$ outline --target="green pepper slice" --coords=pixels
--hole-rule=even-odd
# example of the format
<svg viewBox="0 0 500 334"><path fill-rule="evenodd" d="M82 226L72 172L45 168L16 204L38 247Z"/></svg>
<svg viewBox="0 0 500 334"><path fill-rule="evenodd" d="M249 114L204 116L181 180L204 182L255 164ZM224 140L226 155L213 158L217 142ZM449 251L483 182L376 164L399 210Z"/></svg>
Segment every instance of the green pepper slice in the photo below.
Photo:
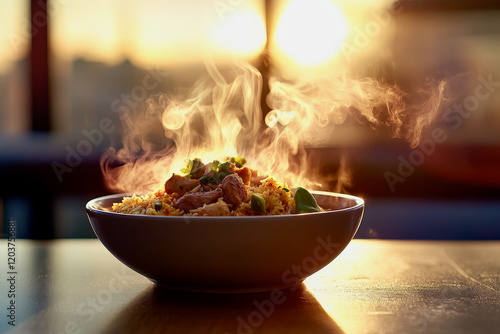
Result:
<svg viewBox="0 0 500 334"><path fill-rule="evenodd" d="M259 195L255 194L252 194L251 199L251 209L255 211L261 212L265 212L266 210L266 206L265 199Z"/></svg>

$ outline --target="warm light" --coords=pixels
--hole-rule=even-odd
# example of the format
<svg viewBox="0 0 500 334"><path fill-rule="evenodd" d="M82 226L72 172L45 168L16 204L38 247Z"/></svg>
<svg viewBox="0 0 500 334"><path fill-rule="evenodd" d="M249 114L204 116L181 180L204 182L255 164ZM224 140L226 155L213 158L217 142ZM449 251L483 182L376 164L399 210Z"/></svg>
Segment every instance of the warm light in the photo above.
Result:
<svg viewBox="0 0 500 334"><path fill-rule="evenodd" d="M221 51L246 56L258 54L264 47L266 40L265 26L263 20L258 13L250 11L240 11L229 14L223 18L213 31L212 40L213 46Z"/></svg>
<svg viewBox="0 0 500 334"><path fill-rule="evenodd" d="M275 42L280 51L290 58L299 65L306 66L316 65L328 60L339 51L346 35L347 29L347 25L346 20L342 11L337 5L328 0L291 0L285 8L277 25L275 36Z"/></svg>
<svg viewBox="0 0 500 334"><path fill-rule="evenodd" d="M0 41L0 74L3 74L11 70L12 68L18 60L25 56L30 43L31 33L30 35L28 16L29 8L25 1L3 1L1 5L0 18Z"/></svg>
<svg viewBox="0 0 500 334"><path fill-rule="evenodd" d="M122 45L124 41L121 38L124 34L119 23L118 19L114 19L118 7L116 2L109 1L89 0L84 2L72 1L74 2L65 1L64 4L55 4L54 11L54 15L50 15L51 25L52 29L50 29L54 52L58 60L72 61L75 59L80 58L112 64L118 63L123 60L123 52L125 48Z"/></svg>
<svg viewBox="0 0 500 334"><path fill-rule="evenodd" d="M204 52L209 51L214 58L219 59L227 55L245 59L255 56L263 49L266 39L263 9L259 1L205 1L201 0L171 1L97 0L69 1L57 8L57 15L51 17L53 29L51 31L55 54L69 61L78 57L110 64L118 64L126 57L138 66L145 67L195 63L203 61Z"/></svg>

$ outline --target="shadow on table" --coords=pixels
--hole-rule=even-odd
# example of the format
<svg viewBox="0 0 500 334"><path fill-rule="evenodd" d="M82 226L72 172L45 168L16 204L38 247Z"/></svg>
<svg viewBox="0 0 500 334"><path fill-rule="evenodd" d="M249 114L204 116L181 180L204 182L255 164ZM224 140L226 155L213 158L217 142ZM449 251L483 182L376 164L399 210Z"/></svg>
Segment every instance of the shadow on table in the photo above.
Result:
<svg viewBox="0 0 500 334"><path fill-rule="evenodd" d="M261 333L322 333L339 334L344 333L331 317L326 312L312 294L305 290L304 284L293 288L264 293L227 295L221 294L200 294L180 292L160 288L155 286L147 290L131 302L116 318L111 321L102 334L129 333L220 333L229 334L236 333L240 334Z"/></svg>

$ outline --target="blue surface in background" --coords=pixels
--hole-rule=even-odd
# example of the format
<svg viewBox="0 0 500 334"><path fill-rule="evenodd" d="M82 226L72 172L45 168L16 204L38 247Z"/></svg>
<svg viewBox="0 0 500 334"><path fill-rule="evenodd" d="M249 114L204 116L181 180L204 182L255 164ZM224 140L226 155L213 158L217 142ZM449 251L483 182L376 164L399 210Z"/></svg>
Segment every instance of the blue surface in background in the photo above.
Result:
<svg viewBox="0 0 500 334"><path fill-rule="evenodd" d="M426 200L404 199L375 199L366 201L366 207L364 217L356 238L408 239L459 240L500 240L500 200Z"/></svg>
<svg viewBox="0 0 500 334"><path fill-rule="evenodd" d="M451 240L500 240L500 200L437 200L407 199L366 199L366 207L362 223L355 238ZM88 199L75 196L67 196L56 201L57 210L56 218L56 238L96 238L88 221L84 207ZM27 211L22 197L16 197L3 202L4 219L14 218L16 221L18 238L27 238L29 234L27 223L32 219Z"/></svg>

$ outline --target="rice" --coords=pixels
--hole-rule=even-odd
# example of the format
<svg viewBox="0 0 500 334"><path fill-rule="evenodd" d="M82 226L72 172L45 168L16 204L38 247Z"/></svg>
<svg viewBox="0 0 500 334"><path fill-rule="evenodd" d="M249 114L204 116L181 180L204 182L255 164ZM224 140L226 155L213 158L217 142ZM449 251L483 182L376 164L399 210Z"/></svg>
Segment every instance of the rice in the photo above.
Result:
<svg viewBox="0 0 500 334"><path fill-rule="evenodd" d="M232 216L271 215L279 215L295 213L295 202L291 192L287 189L286 185L279 182L270 177L262 180L258 186L245 185L247 194L246 198L238 207L234 208L230 205L230 212L225 215ZM120 203L114 203L112 207L113 211L118 213L148 215L173 216L200 216L199 212L201 208L196 209L185 212L175 208L175 204L180 196L176 193L170 194L166 193L164 189L162 189L143 195L135 195L128 197L124 197ZM250 199L253 193L262 197L265 201L266 205L265 212L256 211L252 209Z"/></svg>

